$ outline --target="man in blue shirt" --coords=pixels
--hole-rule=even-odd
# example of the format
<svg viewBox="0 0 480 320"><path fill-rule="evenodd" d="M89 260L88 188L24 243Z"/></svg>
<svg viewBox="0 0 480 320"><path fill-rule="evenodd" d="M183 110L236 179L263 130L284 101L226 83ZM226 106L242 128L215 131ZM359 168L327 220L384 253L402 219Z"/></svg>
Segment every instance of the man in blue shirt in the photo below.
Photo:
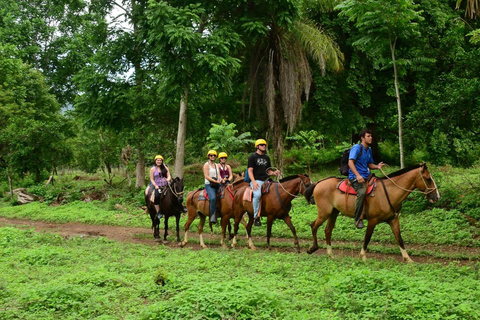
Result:
<svg viewBox="0 0 480 320"><path fill-rule="evenodd" d="M351 148L349 156L349 173L348 177L354 189L357 193L357 197L355 203L355 226L360 229L365 227L361 216L366 196L367 186L367 179L370 173L370 169L382 169L385 163L381 162L377 165L373 164L372 150L369 148L372 143L372 131L368 129L364 129L359 134L362 143L356 145Z"/></svg>

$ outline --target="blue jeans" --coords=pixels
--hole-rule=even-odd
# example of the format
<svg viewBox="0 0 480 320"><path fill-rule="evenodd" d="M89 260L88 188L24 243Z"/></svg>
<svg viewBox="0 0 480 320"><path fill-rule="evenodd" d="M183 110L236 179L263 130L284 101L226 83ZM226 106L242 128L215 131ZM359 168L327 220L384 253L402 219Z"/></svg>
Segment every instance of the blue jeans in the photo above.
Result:
<svg viewBox="0 0 480 320"><path fill-rule="evenodd" d="M253 201L254 217L255 219L258 215L258 214L260 207L260 202L262 189L262 185L266 182L264 181L256 180L256 181L258 185L259 186L257 190L254 190L253 187L253 182L250 182L250 185L253 191Z"/></svg>
<svg viewBox="0 0 480 320"><path fill-rule="evenodd" d="M215 212L216 206L216 194L218 189L216 188L211 187L210 184L205 184L205 189L207 192L209 199L210 216L211 214L212 216Z"/></svg>

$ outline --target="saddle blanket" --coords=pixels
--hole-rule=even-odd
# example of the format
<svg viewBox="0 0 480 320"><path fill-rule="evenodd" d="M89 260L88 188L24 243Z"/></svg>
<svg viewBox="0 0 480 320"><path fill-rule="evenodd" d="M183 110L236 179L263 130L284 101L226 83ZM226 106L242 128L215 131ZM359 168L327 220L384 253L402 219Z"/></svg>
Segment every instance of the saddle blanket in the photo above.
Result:
<svg viewBox="0 0 480 320"><path fill-rule="evenodd" d="M350 185L348 180L346 179L344 180L343 180L337 185L337 189L338 189L343 193L347 193L352 195L356 195L357 194L353 187ZM376 182L377 178L376 178L371 181L367 188L367 195L370 195L374 190L376 186Z"/></svg>
<svg viewBox="0 0 480 320"><path fill-rule="evenodd" d="M208 193L207 193L206 189L203 189L203 192L200 192L198 197L198 201L209 201ZM222 199L224 196L224 188L220 188L220 189L217 193L217 200L220 199Z"/></svg>
<svg viewBox="0 0 480 320"><path fill-rule="evenodd" d="M253 196L253 191L251 187L246 187L243 197L243 201L252 202ZM268 193L270 188L270 186L274 183L271 181L266 181L262 186L262 196Z"/></svg>

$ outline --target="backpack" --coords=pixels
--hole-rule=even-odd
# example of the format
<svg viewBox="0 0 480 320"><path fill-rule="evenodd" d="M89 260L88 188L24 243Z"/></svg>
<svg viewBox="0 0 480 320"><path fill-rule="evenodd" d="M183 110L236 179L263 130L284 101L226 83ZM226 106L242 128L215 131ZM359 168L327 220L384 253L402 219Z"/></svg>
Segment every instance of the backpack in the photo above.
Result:
<svg viewBox="0 0 480 320"><path fill-rule="evenodd" d="M248 172L248 166L245 171L244 177L244 181L248 183L252 182L251 181L251 178L250 180Z"/></svg>
<svg viewBox="0 0 480 320"><path fill-rule="evenodd" d="M349 160L349 154L352 148L346 149L348 150L343 151L342 156L340 159L340 174L344 176L348 176L349 168L348 164ZM356 161L361 156L363 152L363 148L361 148L360 152L355 160Z"/></svg>

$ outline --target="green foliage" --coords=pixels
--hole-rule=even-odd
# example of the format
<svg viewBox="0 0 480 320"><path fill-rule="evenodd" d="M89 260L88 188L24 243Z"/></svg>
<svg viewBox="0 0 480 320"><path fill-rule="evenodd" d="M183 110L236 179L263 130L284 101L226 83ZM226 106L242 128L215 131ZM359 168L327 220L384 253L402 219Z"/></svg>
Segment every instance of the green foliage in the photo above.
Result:
<svg viewBox="0 0 480 320"><path fill-rule="evenodd" d="M326 256L275 252L236 250L183 250L158 247L153 251L151 246L119 243L100 238L75 237L67 239L57 235L37 233L33 231L5 227L0 229L0 267L3 271L0 275L1 318L43 319L52 318L117 318L120 311L124 318L153 319L194 318L223 319L227 318L244 319L313 319L343 318L354 319L377 318L397 319L442 318L474 319L479 317L479 294L477 289L480 279L478 263L464 266L453 263L448 265L436 264L405 265L393 260L362 262L358 259L346 258L333 260ZM152 280L159 268L159 260L163 270L171 276L164 286L159 286Z"/></svg>
<svg viewBox="0 0 480 320"><path fill-rule="evenodd" d="M207 147L210 149L214 149L219 151L224 151L228 153L237 153L243 149L244 149L245 145L252 145L254 142L254 140L250 139L250 132L245 132L237 136L238 130L235 130L236 124L232 123L228 124L223 118L221 124L212 123L209 132Z"/></svg>
<svg viewBox="0 0 480 320"><path fill-rule="evenodd" d="M39 71L30 68L19 60L10 58L18 52L10 47L0 46L0 84L0 149L2 166L6 167L9 172L20 174L30 172L36 174L36 181L40 182L42 170L50 171L58 166L66 164L71 159L71 151L65 140L73 136L72 123L61 114L59 106L53 95L48 92L48 87L42 75Z"/></svg>

